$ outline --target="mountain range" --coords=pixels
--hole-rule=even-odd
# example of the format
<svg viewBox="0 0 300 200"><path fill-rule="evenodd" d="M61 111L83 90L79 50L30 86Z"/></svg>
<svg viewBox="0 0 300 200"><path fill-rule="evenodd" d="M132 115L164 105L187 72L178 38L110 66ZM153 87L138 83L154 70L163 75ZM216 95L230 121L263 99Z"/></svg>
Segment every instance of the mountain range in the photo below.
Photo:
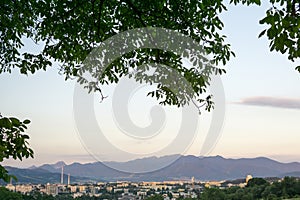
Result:
<svg viewBox="0 0 300 200"><path fill-rule="evenodd" d="M131 173L118 171L117 169L131 169L131 171L142 171L149 166L158 166L162 163L168 163L170 159L177 155L171 155L173 156L153 157L133 160L126 162L98 162L82 164L80 163L73 163L68 165L61 161L54 164L45 164L37 167L33 167L26 169L20 169L11 167L7 167L8 171L18 177L20 182L33 182L38 180L41 184L46 181L51 183L60 182L61 165L62 167L64 164L65 181L68 174L71 174L71 182L98 181L114 181L118 180L139 181L154 181L177 180L188 180L193 177L198 180L230 180L243 178L250 174L255 177L269 177L300 176L300 162L282 163L265 157L251 158L244 158L236 159L224 158L220 156L206 157L199 157L190 155L186 156L181 156L167 167L152 172L144 173ZM107 166L113 166L115 169L111 168Z"/></svg>
<svg viewBox="0 0 300 200"><path fill-rule="evenodd" d="M8 166L4 167L7 169L9 173L17 177L17 182L20 183L44 184L51 183L60 183L61 173L50 172L50 171L40 168L32 168L22 169ZM70 176L70 180L72 180L72 182L80 183L93 182L97 180L95 179L84 177ZM64 174L64 180L66 180L67 180L68 176L67 174ZM5 182L1 180L0 179L0 184L5 184ZM12 178L12 182L14 183L15 182Z"/></svg>

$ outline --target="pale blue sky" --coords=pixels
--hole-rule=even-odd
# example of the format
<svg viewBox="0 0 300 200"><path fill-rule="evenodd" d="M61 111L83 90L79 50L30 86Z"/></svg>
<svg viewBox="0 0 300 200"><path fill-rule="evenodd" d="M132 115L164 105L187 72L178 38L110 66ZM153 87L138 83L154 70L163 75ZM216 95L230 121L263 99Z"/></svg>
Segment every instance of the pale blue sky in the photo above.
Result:
<svg viewBox="0 0 300 200"><path fill-rule="evenodd" d="M230 6L228 12L222 14L225 24L224 32L227 36L227 42L231 43L232 49L237 55L226 65L227 73L222 77L226 98L226 118L221 137L213 150L207 155L221 155L225 157L250 157L267 156L284 162L293 161L300 161L300 128L298 120L300 116L300 88L300 74L294 70L297 63L291 63L285 56L275 52L269 53L267 38L257 39L257 35L265 28L257 23L263 17L268 6L264 4L262 7L252 6ZM32 121L27 132L31 135L30 143L35 152L35 159L31 159L20 162L7 161L4 163L19 166L29 166L33 164L50 163L62 160L70 163L76 161L82 162L95 161L88 153L83 146L78 135L73 117L73 103L74 81L64 81L64 77L59 75L57 67L45 71L41 71L29 76L20 75L17 70L10 74L0 74L1 103L0 112L6 116L16 116L22 119L28 118ZM100 104L96 101L95 106L98 121L111 124L108 110L105 102ZM198 155L205 135L199 134L190 148L186 153ZM261 96L276 98L279 102L282 98L284 102L280 107L275 105L267 107L261 105ZM129 151L137 151L138 146L130 146L127 142L118 141L120 146ZM159 145L172 137L171 127L165 138L158 139L154 144ZM140 112L132 117L140 123L147 123L147 119L143 120L146 115L139 116ZM205 125L199 129L201 133L207 130L207 123L210 119L209 114L201 123ZM145 106L147 114L149 106L154 105L152 100L149 105L144 105L143 102L136 102L136 106L141 109ZM254 98L253 105L247 105L240 102L249 98ZM298 107L292 108L285 108L290 101L298 103ZM108 125L103 128L111 132L115 128ZM103 159L111 160L109 155L105 155Z"/></svg>

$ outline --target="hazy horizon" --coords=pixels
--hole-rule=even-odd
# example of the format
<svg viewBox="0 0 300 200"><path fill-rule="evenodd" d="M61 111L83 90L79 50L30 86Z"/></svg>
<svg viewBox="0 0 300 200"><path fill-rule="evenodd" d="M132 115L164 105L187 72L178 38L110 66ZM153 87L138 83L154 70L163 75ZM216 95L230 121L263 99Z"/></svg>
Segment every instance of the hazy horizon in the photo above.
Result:
<svg viewBox="0 0 300 200"><path fill-rule="evenodd" d="M82 162L74 160L64 161L66 160L59 160L48 162L46 162L35 164L30 165L30 162L26 162L24 163L20 161L4 162L8 164L4 165L4 166L8 166L20 168L29 168L35 166L35 167L39 167L45 164L49 164L52 165L56 164L60 162L64 162L67 166L68 165L75 163L86 164L90 163L103 162L115 162L124 163L132 161L146 159L153 158L160 158L172 156L177 156L175 155L162 155L164 156L159 156L143 157L134 159L118 161L112 160L108 160L98 161L94 159L83 161ZM221 157L225 159L248 159L265 158L269 159L282 163L300 163L300 161L294 160L286 160L286 161L266 156L246 157L227 157L220 155L199 156L195 155L180 155L180 157L182 156L186 156L205 157L205 158L212 157Z"/></svg>

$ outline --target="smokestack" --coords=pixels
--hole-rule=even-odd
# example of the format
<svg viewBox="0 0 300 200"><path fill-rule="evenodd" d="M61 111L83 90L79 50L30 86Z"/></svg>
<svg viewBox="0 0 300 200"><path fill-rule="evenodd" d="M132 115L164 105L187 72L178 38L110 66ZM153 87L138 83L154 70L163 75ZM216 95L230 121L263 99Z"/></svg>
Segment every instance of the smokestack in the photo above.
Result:
<svg viewBox="0 0 300 200"><path fill-rule="evenodd" d="M62 164L61 175L61 184L63 184L63 166Z"/></svg>
<svg viewBox="0 0 300 200"><path fill-rule="evenodd" d="M70 174L68 174L68 185L70 185Z"/></svg>

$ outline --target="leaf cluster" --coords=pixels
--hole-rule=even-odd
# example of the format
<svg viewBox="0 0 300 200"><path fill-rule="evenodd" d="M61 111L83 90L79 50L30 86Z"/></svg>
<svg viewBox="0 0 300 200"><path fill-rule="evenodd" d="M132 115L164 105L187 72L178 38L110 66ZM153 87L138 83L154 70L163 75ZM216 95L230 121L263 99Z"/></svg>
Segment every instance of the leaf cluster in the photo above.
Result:
<svg viewBox="0 0 300 200"><path fill-rule="evenodd" d="M206 54L210 56L212 64L224 66L234 53L230 49L230 45L225 42L226 36L221 34L224 25L219 17L220 13L227 10L223 0L178 0L174 1L164 0L159 1L147 0L89 0L83 1L37 0L3 0L0 4L1 13L0 18L0 72L9 72L15 67L19 68L21 73L26 74L52 66L53 62L57 61L61 66L60 72L65 75L66 79L76 77L82 66L83 62L93 49L116 34L136 28L149 27L161 27L179 32L191 38L202 46ZM224 69L215 68L203 75L201 64L190 55L186 55L193 64L193 69L185 69L179 57L183 55L164 52L160 49L140 49L137 43L136 49L124 55L110 63L110 67L105 71L99 79L89 83L89 89L102 92L100 86L104 83L117 83L121 77L129 74L131 68L142 68L144 64L153 62L166 65L175 70L186 78L194 90L194 96L198 97L198 102L207 98L200 98L199 94L206 93L204 89L208 87L209 75L225 73ZM300 17L300 11L299 0L269 0L274 5L266 12L266 17L259 22L270 26L258 36L266 35L270 41L270 49L283 53L288 53L288 58L293 61L300 57ZM162 104L168 104L182 106L182 103L191 98L186 93L185 98L178 97L170 92L171 88L162 84L150 95L160 99ZM29 38L42 50L38 53L33 53L29 51L21 51L24 38ZM261 0L230 0L231 4L261 5ZM148 77L140 76L135 80L148 82ZM300 65L296 69L300 71ZM111 49L115 48L113 43ZM181 41L171 41L176 43Z"/></svg>
<svg viewBox="0 0 300 200"><path fill-rule="evenodd" d="M270 42L270 51L277 51L283 54L288 53L288 60L294 61L300 58L300 2L295 0L270 0L272 6L266 13L266 17L260 20L260 24L264 24L268 25L268 28L264 30L260 33L259 37L266 35ZM295 68L300 72L300 65Z"/></svg>
<svg viewBox="0 0 300 200"><path fill-rule="evenodd" d="M181 0L174 1L128 0L98 0L74 1L44 0L39 1L31 0L20 0L10 1L6 0L0 3L0 7L2 11L0 29L2 45L0 49L1 60L0 65L0 72L10 71L15 67L19 68L21 73L25 74L32 73L40 69L45 69L50 66L56 61L61 64L61 71L67 79L76 76L84 60L91 51L105 40L121 32L136 28L147 27L162 27L179 32L188 36L203 46L207 54L211 55L213 63L225 65L233 53L230 49L230 45L225 43L225 36L219 33L224 26L218 14L227 9L221 1L205 1L193 0L189 1ZM208 78L200 77L198 64L195 60L191 61L196 64L192 69L184 71L178 55L164 52L158 49L153 51L138 48L114 61L109 69L104 72L103 77L90 85L99 86L104 82L109 83L117 82L122 74L127 76L128 66L124 62L130 63L130 58L136 60L132 67L136 67L152 60L153 56L152 52L156 53L155 62L159 64L166 64L180 73L190 81L196 95L203 92L208 84L204 84ZM167 85L162 85L157 88L156 97L162 98L163 104L174 104L180 107L185 100L174 98L174 94L170 94L170 88L167 89ZM20 47L24 46L22 38L29 38L42 48L41 53L21 52ZM226 71L214 69L212 73L218 74ZM97 86L93 90L100 90Z"/></svg>
<svg viewBox="0 0 300 200"><path fill-rule="evenodd" d="M27 128L27 126L30 122L30 120L28 120L20 121L19 119L12 117L4 117L0 116L0 162L1 162L5 159L13 158L13 159L17 160L17 159L22 161L23 158L26 158L33 157L33 150L29 148L29 146L28 142L29 136L25 133L24 133ZM7 171L4 167L0 165L0 179L2 179L7 182L12 178L16 179L16 177L9 175Z"/></svg>

